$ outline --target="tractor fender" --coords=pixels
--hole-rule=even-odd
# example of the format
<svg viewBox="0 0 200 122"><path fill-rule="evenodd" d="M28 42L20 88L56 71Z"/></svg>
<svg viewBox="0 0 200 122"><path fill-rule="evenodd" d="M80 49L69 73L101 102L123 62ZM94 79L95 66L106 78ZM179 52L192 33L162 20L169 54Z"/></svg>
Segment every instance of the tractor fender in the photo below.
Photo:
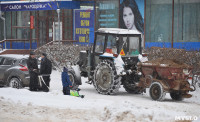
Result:
<svg viewBox="0 0 200 122"><path fill-rule="evenodd" d="M77 85L82 85L81 76L80 69L78 65L75 65L71 66L71 67L74 73L75 77L75 81Z"/></svg>
<svg viewBox="0 0 200 122"><path fill-rule="evenodd" d="M108 59L113 60L115 57L111 55L101 55L100 54L99 59Z"/></svg>

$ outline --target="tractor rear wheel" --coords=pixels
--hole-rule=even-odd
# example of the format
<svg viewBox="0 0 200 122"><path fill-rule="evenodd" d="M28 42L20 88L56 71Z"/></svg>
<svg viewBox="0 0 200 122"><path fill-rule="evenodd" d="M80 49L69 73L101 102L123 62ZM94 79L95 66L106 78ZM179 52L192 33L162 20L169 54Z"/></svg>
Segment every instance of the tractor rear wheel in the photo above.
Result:
<svg viewBox="0 0 200 122"><path fill-rule="evenodd" d="M181 92L171 92L170 95L173 100L179 101L183 100Z"/></svg>
<svg viewBox="0 0 200 122"><path fill-rule="evenodd" d="M158 82L153 82L150 87L149 91L150 95L153 100L160 101L164 100L164 98L166 94L166 92L164 92L162 85Z"/></svg>
<svg viewBox="0 0 200 122"><path fill-rule="evenodd" d="M117 74L114 63L112 62L114 61L108 60L102 60L97 66L94 72L93 83L93 84L95 88L98 92L98 93L103 94L104 94L108 95L117 93L120 87L121 83L121 77L117 75Z"/></svg>

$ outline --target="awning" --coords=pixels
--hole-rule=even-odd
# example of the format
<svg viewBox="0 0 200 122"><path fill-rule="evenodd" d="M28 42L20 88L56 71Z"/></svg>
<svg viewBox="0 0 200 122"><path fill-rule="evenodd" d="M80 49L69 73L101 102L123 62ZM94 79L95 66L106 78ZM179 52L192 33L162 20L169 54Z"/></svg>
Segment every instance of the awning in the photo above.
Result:
<svg viewBox="0 0 200 122"><path fill-rule="evenodd" d="M20 1L4 2L6 1L0 3L1 9L1 11L27 11L44 10L48 10L65 9L79 9L80 7L80 1L47 1L37 2L21 1Z"/></svg>

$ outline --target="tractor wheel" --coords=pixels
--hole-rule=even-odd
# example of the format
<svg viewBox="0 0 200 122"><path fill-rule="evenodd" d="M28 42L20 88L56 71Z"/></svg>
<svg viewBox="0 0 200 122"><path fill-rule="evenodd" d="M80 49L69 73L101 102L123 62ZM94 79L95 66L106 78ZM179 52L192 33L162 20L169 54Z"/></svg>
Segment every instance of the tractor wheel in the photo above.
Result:
<svg viewBox="0 0 200 122"><path fill-rule="evenodd" d="M170 95L173 100L179 101L183 100L182 95L180 92L171 92Z"/></svg>
<svg viewBox="0 0 200 122"><path fill-rule="evenodd" d="M134 94L138 94L142 93L142 92L141 88L136 86L136 81L135 81L133 77L132 79L132 75L128 75L124 77L123 80L124 83L123 84L124 89L129 93Z"/></svg>
<svg viewBox="0 0 200 122"><path fill-rule="evenodd" d="M150 95L153 100L160 101L164 100L164 98L166 94L163 89L162 85L158 82L153 82L150 87L149 91Z"/></svg>
<svg viewBox="0 0 200 122"><path fill-rule="evenodd" d="M72 71L68 71L69 78L72 83L72 89L76 89L80 86L78 85L77 85L75 80L76 78L75 77L75 73Z"/></svg>
<svg viewBox="0 0 200 122"><path fill-rule="evenodd" d="M121 77L117 76L117 74L114 63L112 62L114 61L108 60L102 60L97 66L94 72L93 83L93 84L95 88L98 92L98 93L103 94L109 95L111 94L115 94L119 90L121 83Z"/></svg>

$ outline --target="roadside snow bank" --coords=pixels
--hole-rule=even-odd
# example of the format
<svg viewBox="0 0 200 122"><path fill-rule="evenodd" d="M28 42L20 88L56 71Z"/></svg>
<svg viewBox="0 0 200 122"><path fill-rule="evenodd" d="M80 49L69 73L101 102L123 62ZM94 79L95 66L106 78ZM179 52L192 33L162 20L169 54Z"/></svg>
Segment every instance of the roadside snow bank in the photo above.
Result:
<svg viewBox="0 0 200 122"><path fill-rule="evenodd" d="M91 109L96 108L94 109L102 108L106 105L108 105L112 103L112 101L105 100L101 99L95 100L97 99L84 99L77 97L65 95L64 96L61 90L52 90L52 91L47 93L43 92L30 92L29 90L25 89L21 89L5 88L1 88L1 94L0 96L6 99L11 102L17 103L19 102L23 104L24 105L29 105L29 104L33 105L42 106L46 106L60 108L81 109ZM103 105L101 104L104 103Z"/></svg>
<svg viewBox="0 0 200 122"><path fill-rule="evenodd" d="M126 100L126 101L114 106L105 107L104 110L104 114L103 112L102 118L104 121L108 121L110 122L114 121L116 122L121 121L126 122L139 121L143 122L156 121L168 121L172 122L175 121L175 117L178 116L195 116L199 118L199 115L192 112L190 113L183 110L184 111L181 111L172 106L168 106L168 103L165 104L167 105L159 106L160 102L153 101L157 104L158 102L158 106L154 106L150 105L148 107L146 106L136 104L131 101ZM164 102L163 103L164 105Z"/></svg>

